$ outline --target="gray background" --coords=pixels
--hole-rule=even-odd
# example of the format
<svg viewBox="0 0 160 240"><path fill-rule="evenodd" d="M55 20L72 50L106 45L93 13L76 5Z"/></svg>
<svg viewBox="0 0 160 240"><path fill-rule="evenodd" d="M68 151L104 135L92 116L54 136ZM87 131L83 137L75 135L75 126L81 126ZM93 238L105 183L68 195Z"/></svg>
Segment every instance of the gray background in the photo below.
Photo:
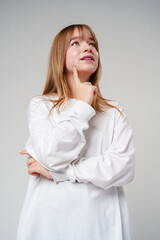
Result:
<svg viewBox="0 0 160 240"><path fill-rule="evenodd" d="M0 211L0 239L10 240L15 239L19 216L26 191L28 179L26 163L26 157L19 154L19 150L23 149L28 137L27 117L26 112L28 103L31 97L42 93L46 77L49 53L52 42L56 34L65 26L75 23L85 23L91 26L95 32L99 41L103 72L100 84L101 91L104 97L118 100L124 107L133 130L136 147L136 171L135 180L124 187L130 211L131 225L134 240L160 240L159 224L160 202L160 177L159 173L160 163L158 158L159 148L158 142L160 130L159 85L160 72L158 67L160 62L160 51L159 47L160 39L160 1L128 1L123 0L97 1L91 0L71 1L52 1L46 0L14 1L0 1L1 52L0 65L1 92L0 96L1 110L1 167L0 182L1 186Z"/></svg>

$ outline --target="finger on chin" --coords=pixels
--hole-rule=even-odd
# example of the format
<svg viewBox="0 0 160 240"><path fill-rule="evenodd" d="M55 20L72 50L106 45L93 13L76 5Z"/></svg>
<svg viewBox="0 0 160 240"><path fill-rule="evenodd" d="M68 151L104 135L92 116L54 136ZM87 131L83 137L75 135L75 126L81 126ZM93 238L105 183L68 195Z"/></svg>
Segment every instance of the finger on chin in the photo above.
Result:
<svg viewBox="0 0 160 240"><path fill-rule="evenodd" d="M76 77L77 75L77 70L75 66L73 66L73 73Z"/></svg>

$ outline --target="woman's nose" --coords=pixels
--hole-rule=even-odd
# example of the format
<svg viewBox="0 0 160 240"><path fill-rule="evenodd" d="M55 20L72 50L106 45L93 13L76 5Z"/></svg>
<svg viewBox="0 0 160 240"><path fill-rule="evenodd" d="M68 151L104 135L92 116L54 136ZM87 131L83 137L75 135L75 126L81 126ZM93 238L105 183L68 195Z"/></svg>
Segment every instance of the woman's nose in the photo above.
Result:
<svg viewBox="0 0 160 240"><path fill-rule="evenodd" d="M92 50L91 46L87 43L86 42L84 43L83 44L82 48L83 52L87 51L91 51Z"/></svg>

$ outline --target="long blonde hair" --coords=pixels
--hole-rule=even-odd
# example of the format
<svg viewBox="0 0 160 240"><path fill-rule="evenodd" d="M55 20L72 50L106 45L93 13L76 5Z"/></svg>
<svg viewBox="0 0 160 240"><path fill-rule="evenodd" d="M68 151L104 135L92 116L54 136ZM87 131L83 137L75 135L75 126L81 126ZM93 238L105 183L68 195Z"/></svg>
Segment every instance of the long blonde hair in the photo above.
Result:
<svg viewBox="0 0 160 240"><path fill-rule="evenodd" d="M58 113L62 103L65 107L65 104L69 98L70 94L71 94L69 86L67 80L66 76L65 59L67 49L75 28L79 30L80 35L83 35L83 32L85 29L89 31L95 43L95 47L98 52L99 53L98 41L95 34L91 28L91 27L85 24L74 24L66 27L59 32L54 39L51 47L48 66L48 71L45 85L42 96L52 96L57 95L59 99L45 99L45 100L53 102L53 106L50 111L51 112L54 107L58 106ZM97 94L93 100L92 106L97 113L101 113L105 112L104 108L111 108L109 107L116 108L123 116L123 114L117 107L110 104L107 102L113 101L102 97L99 87L99 81L101 77L102 69L100 59L100 54L97 55L99 56L97 70L91 75L89 80L93 85L97 87Z"/></svg>

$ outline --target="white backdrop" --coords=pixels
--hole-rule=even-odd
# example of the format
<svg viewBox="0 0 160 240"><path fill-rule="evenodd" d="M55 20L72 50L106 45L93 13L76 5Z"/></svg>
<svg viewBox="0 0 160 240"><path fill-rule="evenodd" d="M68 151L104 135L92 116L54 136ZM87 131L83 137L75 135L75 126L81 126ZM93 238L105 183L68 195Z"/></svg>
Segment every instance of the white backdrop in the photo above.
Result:
<svg viewBox="0 0 160 240"><path fill-rule="evenodd" d="M11 0L0 0L0 23L1 35L0 40L1 54L0 63L1 69L0 73L1 89L1 119L1 167L0 182L1 186L0 209L0 239L10 240L15 239L19 217L27 187L28 177L26 162L26 157L19 154L19 150L23 149L28 137L27 117L26 112L28 103L31 97L42 93L46 77L49 53L52 42L55 36L63 27L75 23L85 23L91 26L95 32L99 41L103 72L100 84L101 91L104 97L118 100L124 107L133 131L136 147L136 171L135 180L124 187L130 211L131 225L134 240L160 240L159 222L160 202L160 162L158 156L159 150L160 116L159 98L160 82L160 50L159 46L160 40L160 1L153 0L147 1L133 0L109 0L99 1L91 0L71 1L59 0L53 1L45 0Z"/></svg>

